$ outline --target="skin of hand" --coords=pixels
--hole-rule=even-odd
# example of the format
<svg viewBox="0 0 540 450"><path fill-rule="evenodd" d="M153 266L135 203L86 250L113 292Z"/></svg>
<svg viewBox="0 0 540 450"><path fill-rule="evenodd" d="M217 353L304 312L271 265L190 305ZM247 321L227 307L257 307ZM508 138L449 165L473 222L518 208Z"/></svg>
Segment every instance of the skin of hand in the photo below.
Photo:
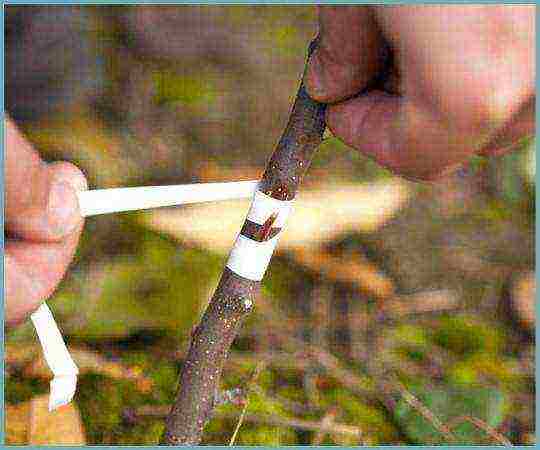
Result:
<svg viewBox="0 0 540 450"><path fill-rule="evenodd" d="M334 135L396 173L410 179L430 181L445 175L461 165L473 154L489 155L512 150L520 140L534 134L535 124L535 7L531 5L445 5L397 6L319 6L320 42L308 65L306 82L308 91L315 100L331 104L327 110L327 123ZM378 78L384 80L376 84L371 81Z"/></svg>
<svg viewBox="0 0 540 450"><path fill-rule="evenodd" d="M84 175L78 168L67 162L45 163L9 118L5 122L5 254L4 258L5 270L5 319L7 327L19 324L53 293L66 271L75 251L83 226L83 219L80 213L76 191L87 189L87 183Z"/></svg>

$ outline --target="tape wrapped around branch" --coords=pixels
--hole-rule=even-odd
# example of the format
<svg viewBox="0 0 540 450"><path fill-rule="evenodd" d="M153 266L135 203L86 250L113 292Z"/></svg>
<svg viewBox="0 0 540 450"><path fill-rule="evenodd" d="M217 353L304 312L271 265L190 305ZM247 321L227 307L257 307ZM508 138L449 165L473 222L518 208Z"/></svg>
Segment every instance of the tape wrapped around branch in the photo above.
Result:
<svg viewBox="0 0 540 450"><path fill-rule="evenodd" d="M279 235L293 207L293 201L284 201L272 198L260 191L255 191L251 206L246 218L246 222L260 226L251 227L249 235L246 231L248 227L243 227L235 242L226 266L236 274L253 281L259 281L263 278L279 239Z"/></svg>

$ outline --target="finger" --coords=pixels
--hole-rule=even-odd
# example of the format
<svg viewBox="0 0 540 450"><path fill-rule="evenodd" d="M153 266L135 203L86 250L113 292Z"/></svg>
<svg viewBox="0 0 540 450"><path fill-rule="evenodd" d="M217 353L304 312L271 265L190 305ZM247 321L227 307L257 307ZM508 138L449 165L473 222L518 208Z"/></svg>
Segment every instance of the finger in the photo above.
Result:
<svg viewBox="0 0 540 450"><path fill-rule="evenodd" d="M38 154L8 118L5 123L6 137L6 147L5 168L6 180L5 195L6 205L5 214L7 231L23 238L39 241L50 241L59 240L70 233L82 223L82 217L78 208L78 200L75 192L87 188L86 180L82 172L70 163L60 163L48 164L41 160Z"/></svg>
<svg viewBox="0 0 540 450"><path fill-rule="evenodd" d="M12 326L20 323L44 301L53 293L66 271L69 264L73 257L82 229L81 223L66 239L60 242L44 243L21 241L8 241L5 248L5 316L7 325Z"/></svg>
<svg viewBox="0 0 540 450"><path fill-rule="evenodd" d="M319 45L309 60L306 76L306 86L309 94L315 99L322 102L335 102L351 96L359 92L382 68L384 61L384 42L368 7L364 6L347 7L343 6L333 7L322 5L319 9Z"/></svg>
<svg viewBox="0 0 540 450"><path fill-rule="evenodd" d="M328 109L327 122L332 130L346 142L378 160L381 164L408 178L429 180L445 174L482 149L501 133L534 94L534 19L531 9L452 8L454 7L395 7L377 9L377 20L392 43L403 83L403 97L393 97L374 92L332 106ZM499 31L504 28L509 34L502 39Z"/></svg>
<svg viewBox="0 0 540 450"><path fill-rule="evenodd" d="M393 96L379 91L373 91L365 95L329 107L327 114L327 123L332 132L347 144L359 150L399 175L416 180L434 180L467 160L469 156L478 151L480 143L469 136L453 135L433 113L430 108L418 102L406 97Z"/></svg>

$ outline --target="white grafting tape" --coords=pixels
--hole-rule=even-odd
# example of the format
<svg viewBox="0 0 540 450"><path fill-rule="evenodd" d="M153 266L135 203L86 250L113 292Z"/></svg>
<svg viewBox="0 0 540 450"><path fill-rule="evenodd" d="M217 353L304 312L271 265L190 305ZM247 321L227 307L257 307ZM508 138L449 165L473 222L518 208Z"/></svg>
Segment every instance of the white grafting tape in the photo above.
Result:
<svg viewBox="0 0 540 450"><path fill-rule="evenodd" d="M227 261L227 267L237 274L245 278L255 281L261 281L267 268L274 250L277 244L278 236L263 242L258 242L239 234Z"/></svg>
<svg viewBox="0 0 540 450"><path fill-rule="evenodd" d="M70 402L75 394L77 379L78 369L71 357L52 314L46 303L42 303L40 307L30 316L35 328L42 347L45 359L54 376L50 383L49 411L51 411Z"/></svg>
<svg viewBox="0 0 540 450"><path fill-rule="evenodd" d="M212 183L197 183L181 185L136 187L103 189L91 190L78 192L79 205L82 216L88 216L101 214L179 205L222 200L245 198L251 197L257 188L258 181L240 181L236 182Z"/></svg>
<svg viewBox="0 0 540 450"><path fill-rule="evenodd" d="M272 226L274 228L282 228L284 225L293 207L294 201L280 201L269 196L258 190L254 194L251 206L247 216L247 219L262 226L272 213L277 213L278 215Z"/></svg>
<svg viewBox="0 0 540 450"><path fill-rule="evenodd" d="M241 181L224 183L199 183L182 185L123 188L91 190L78 192L79 207L82 216L88 216L109 213L212 201L251 197L257 189L258 181ZM76 391L78 369L71 357L64 342L60 331L48 306L44 303L30 316L43 349L44 357L54 376L50 383L49 410L53 410L71 401Z"/></svg>
<svg viewBox="0 0 540 450"><path fill-rule="evenodd" d="M227 263L227 267L237 274L245 278L255 281L261 281L269 264L270 260L279 238L279 233L268 241L258 242L240 234L237 238L229 256ZM273 214L278 214L272 225L272 228L281 228L285 225L287 218L292 211L293 201L282 201L272 198L260 191L255 191L251 207L247 215L247 219L262 226L268 218Z"/></svg>

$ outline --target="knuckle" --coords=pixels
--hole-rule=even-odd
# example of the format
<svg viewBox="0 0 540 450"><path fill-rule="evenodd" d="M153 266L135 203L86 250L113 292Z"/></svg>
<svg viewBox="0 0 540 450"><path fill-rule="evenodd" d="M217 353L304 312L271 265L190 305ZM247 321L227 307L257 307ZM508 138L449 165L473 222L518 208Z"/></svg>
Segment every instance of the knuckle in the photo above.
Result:
<svg viewBox="0 0 540 450"><path fill-rule="evenodd" d="M478 80L461 80L462 89L452 89L441 94L438 101L433 104L440 117L446 124L450 130L472 136L484 137L502 128L520 109L529 99L530 95L527 83L522 83L512 80L483 83Z"/></svg>

